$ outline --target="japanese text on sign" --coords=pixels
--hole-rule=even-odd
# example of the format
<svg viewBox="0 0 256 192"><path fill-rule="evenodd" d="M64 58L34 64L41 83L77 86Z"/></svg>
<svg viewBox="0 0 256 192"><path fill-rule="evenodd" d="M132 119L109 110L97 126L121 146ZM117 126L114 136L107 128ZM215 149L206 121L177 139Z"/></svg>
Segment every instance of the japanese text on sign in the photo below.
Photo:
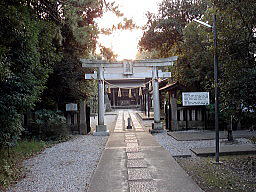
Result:
<svg viewBox="0 0 256 192"><path fill-rule="evenodd" d="M209 92L183 92L182 95L182 100L183 106L192 106L205 105L209 105L210 101L209 100Z"/></svg>

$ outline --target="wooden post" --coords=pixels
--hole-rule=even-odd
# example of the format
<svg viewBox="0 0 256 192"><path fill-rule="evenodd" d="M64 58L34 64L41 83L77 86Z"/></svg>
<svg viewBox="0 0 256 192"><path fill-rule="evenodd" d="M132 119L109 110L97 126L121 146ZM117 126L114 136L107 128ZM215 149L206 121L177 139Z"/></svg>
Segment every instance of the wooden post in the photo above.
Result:
<svg viewBox="0 0 256 192"><path fill-rule="evenodd" d="M86 106L85 101L81 101L80 104L80 115L79 113L80 117L79 132L79 133L83 135L87 134L87 130L86 119Z"/></svg>
<svg viewBox="0 0 256 192"><path fill-rule="evenodd" d="M115 108L116 103L115 94L115 88L112 89L113 99L113 105Z"/></svg>
<svg viewBox="0 0 256 192"><path fill-rule="evenodd" d="M149 91L148 90L147 99L147 107L148 105L147 112L149 118L150 116L150 107L151 109L150 100L151 99Z"/></svg>
<svg viewBox="0 0 256 192"><path fill-rule="evenodd" d="M147 114L147 92L145 92L144 95L144 113L146 117Z"/></svg>
<svg viewBox="0 0 256 192"><path fill-rule="evenodd" d="M86 130L87 134L90 132L91 132L91 122L90 117L91 119L90 115L91 111L90 112L90 108L87 104L86 107L86 126L87 132Z"/></svg>

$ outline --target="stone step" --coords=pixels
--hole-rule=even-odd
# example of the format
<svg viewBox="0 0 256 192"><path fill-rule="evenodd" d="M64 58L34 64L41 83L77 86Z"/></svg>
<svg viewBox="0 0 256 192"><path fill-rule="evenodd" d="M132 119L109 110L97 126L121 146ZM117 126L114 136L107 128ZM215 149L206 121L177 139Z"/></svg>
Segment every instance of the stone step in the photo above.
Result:
<svg viewBox="0 0 256 192"><path fill-rule="evenodd" d="M115 129L114 127L114 132L124 132L123 129L123 114L124 116L123 111L119 111L118 116L116 122Z"/></svg>
<svg viewBox="0 0 256 192"><path fill-rule="evenodd" d="M130 112L130 116L132 121L133 126L136 132L137 131L144 131L143 127L142 126L136 117L135 113L134 112Z"/></svg>

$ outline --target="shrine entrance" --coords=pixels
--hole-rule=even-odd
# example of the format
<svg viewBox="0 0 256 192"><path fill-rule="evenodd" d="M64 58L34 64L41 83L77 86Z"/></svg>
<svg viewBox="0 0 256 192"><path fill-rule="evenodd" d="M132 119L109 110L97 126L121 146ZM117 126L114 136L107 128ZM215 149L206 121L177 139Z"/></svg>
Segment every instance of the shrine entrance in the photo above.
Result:
<svg viewBox="0 0 256 192"><path fill-rule="evenodd" d="M132 104L137 105L141 102L144 102L143 97L143 91L147 90L148 92L152 87L153 94L154 122L152 126L152 132L160 132L163 130L163 126L160 120L160 112L159 89L159 78L171 78L171 72L163 72L157 67L172 66L174 61L176 61L178 56L171 57L162 59L137 60L133 61L127 61L129 60L111 62L102 60L96 60L80 59L83 67L98 68L97 73L96 71L92 74L85 74L85 79L98 79L98 124L96 127L96 131L92 134L97 135L108 135L109 133L107 127L104 123L104 114L105 110L104 104L104 100L105 90L112 98L111 103L115 106L130 105ZM149 105L146 107L150 107Z"/></svg>
<svg viewBox="0 0 256 192"><path fill-rule="evenodd" d="M145 85L141 84L144 82L144 84L148 81L150 80L148 79L128 79L124 81L123 82L119 80L106 80L105 82L107 90L108 97L110 101L111 107L113 109L121 109L136 108L140 108L141 102L141 93L139 93L139 87L143 87ZM131 90L128 88L131 87Z"/></svg>

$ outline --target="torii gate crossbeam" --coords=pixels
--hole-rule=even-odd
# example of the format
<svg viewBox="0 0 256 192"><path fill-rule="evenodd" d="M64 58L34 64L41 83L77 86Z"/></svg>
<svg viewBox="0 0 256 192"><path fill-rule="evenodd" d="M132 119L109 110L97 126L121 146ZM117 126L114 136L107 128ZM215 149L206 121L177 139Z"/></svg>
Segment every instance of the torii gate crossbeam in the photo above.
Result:
<svg viewBox="0 0 256 192"><path fill-rule="evenodd" d="M168 66L173 65L173 62L177 60L177 56L172 57L161 59L138 60L132 61L118 61L112 62L101 60L96 60L80 59L83 67L98 68L97 78L98 80L98 124L96 127L96 131L92 134L97 135L108 135L109 133L107 128L104 124L104 68L123 68L123 72L118 74L112 73L107 73L106 75L107 79L111 79L111 77L115 78L117 77L121 79L136 78L153 78L153 91L154 113L154 123L152 127L152 132L161 132L163 129L162 123L160 121L160 110L159 91L159 87L158 78L165 77L171 77L169 72L162 72L157 70L157 67L164 66ZM132 68L139 68L142 67L148 67L152 69L152 73L148 74L142 73L134 73ZM84 78L89 79L95 78L95 74L86 74Z"/></svg>

